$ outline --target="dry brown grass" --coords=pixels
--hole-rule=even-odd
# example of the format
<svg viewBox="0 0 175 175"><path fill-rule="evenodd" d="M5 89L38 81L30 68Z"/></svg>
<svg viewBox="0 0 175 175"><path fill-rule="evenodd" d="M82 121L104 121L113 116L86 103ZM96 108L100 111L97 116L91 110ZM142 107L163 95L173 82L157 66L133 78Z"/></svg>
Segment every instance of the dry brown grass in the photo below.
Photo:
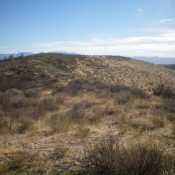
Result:
<svg viewBox="0 0 175 175"><path fill-rule="evenodd" d="M83 139L84 138L88 137L91 133L91 132L90 128L84 126L82 127L78 127L77 129L76 136Z"/></svg>
<svg viewBox="0 0 175 175"><path fill-rule="evenodd" d="M175 141L175 125L173 125L172 128L172 136Z"/></svg>
<svg viewBox="0 0 175 175"><path fill-rule="evenodd" d="M65 147L64 145L58 144L57 144L52 153L51 158L57 160L62 159L66 154L69 149L70 148Z"/></svg>
<svg viewBox="0 0 175 175"><path fill-rule="evenodd" d="M16 152L12 155L8 156L8 158L0 164L0 174L4 174L8 172L14 172L18 173L19 170L19 172L23 169L24 169L27 162L30 158L29 154L25 152L19 151L17 152Z"/></svg>
<svg viewBox="0 0 175 175"><path fill-rule="evenodd" d="M62 116L58 114L55 114L51 115L51 116L47 118L45 125L49 127L49 133L52 134L64 132L67 132L71 126L71 122L69 122L69 121L63 114Z"/></svg>

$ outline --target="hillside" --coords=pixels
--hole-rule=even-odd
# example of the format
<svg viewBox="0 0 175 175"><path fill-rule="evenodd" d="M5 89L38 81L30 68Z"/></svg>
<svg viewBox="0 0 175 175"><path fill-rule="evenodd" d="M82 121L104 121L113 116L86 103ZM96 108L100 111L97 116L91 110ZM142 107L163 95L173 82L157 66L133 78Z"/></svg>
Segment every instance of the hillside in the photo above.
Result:
<svg viewBox="0 0 175 175"><path fill-rule="evenodd" d="M104 83L108 85L122 85L131 87L135 87L150 92L155 88L161 84L165 84L169 86L175 87L175 72L157 65L152 64L136 60L123 57L107 56L85 56L73 55L51 54L40 54L21 58L17 58L10 60L0 61L0 73L1 89L6 89L7 86L11 88L26 88L35 87L50 86L62 83L67 83L72 80L77 79L82 79L97 80Z"/></svg>
<svg viewBox="0 0 175 175"><path fill-rule="evenodd" d="M124 57L116 56L90 56L55 54L39 54L30 56L14 58L7 60L0 61L0 174L5 175L12 175L16 174L21 175L99 175L130 175L130 172L135 175L175 175L175 71L164 67Z"/></svg>
<svg viewBox="0 0 175 175"><path fill-rule="evenodd" d="M175 64L170 64L168 65L163 65L164 67L175 70Z"/></svg>

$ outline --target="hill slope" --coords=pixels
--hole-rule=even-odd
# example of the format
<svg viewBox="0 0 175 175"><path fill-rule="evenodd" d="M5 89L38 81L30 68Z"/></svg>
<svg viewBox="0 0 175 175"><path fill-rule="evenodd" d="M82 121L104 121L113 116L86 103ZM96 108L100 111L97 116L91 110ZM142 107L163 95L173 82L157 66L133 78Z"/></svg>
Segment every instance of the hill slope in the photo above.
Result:
<svg viewBox="0 0 175 175"><path fill-rule="evenodd" d="M170 64L168 65L163 65L164 67L175 70L175 64Z"/></svg>
<svg viewBox="0 0 175 175"><path fill-rule="evenodd" d="M65 84L72 80L77 79L84 79L97 80L106 84L111 85L120 85L136 87L140 89L145 90L151 92L156 87L161 84L165 84L170 86L175 87L175 72L169 69L156 65L136 60L123 57L115 56L87 56L73 55L51 54L37 54L39 55L34 55L23 58L16 58L9 60L5 60L0 62L0 71L1 91L10 88L18 88L23 89L27 88L36 87L50 86L62 83Z"/></svg>
<svg viewBox="0 0 175 175"><path fill-rule="evenodd" d="M133 174L140 174L163 175L165 171L175 173L175 166L174 168L175 157L175 91L164 86L175 86L175 71L161 66L150 64L144 62L122 57L102 56L92 56L49 54L42 54L25 57L14 58L10 60L0 61L0 149L0 174L5 174L12 175L17 174L21 175L26 174L65 174L69 175L96 174L96 160L99 160L100 174L107 167L110 173L112 167L117 170L116 174L129 174L132 170ZM153 95L149 95L145 92L150 92L160 84L164 84ZM160 173L155 171L164 165ZM139 167L135 169L136 166L144 164L145 168ZM147 169L151 165L155 166L151 170ZM142 158L144 154L147 159L146 162ZM87 167L86 160L89 162L90 167ZM122 167L118 173L118 165ZM155 154L157 158L152 159ZM114 154L114 159L110 157ZM120 147L116 147L119 143Z"/></svg>

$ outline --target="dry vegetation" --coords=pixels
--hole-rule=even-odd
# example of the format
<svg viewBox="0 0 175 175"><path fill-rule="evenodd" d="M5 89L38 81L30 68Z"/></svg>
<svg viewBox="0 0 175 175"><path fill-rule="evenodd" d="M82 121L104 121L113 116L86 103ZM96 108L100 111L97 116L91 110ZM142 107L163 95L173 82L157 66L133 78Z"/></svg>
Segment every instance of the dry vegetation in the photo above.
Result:
<svg viewBox="0 0 175 175"><path fill-rule="evenodd" d="M74 56L50 54L41 54L22 58L0 61L0 170L0 174L5 175L11 175L15 174L24 175L37 175L41 174L46 175L77 174L100 175L175 175L175 72L162 67L121 57L107 57Z"/></svg>

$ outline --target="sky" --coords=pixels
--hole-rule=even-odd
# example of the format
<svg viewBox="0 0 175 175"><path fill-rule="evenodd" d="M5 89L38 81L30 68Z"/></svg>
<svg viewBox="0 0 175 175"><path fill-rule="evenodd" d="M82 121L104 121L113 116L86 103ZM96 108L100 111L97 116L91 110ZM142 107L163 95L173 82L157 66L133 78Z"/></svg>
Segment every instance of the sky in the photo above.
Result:
<svg viewBox="0 0 175 175"><path fill-rule="evenodd" d="M175 57L175 0L0 0L0 53L29 52L48 52L57 51L74 52L82 54L103 55L146 56Z"/></svg>

